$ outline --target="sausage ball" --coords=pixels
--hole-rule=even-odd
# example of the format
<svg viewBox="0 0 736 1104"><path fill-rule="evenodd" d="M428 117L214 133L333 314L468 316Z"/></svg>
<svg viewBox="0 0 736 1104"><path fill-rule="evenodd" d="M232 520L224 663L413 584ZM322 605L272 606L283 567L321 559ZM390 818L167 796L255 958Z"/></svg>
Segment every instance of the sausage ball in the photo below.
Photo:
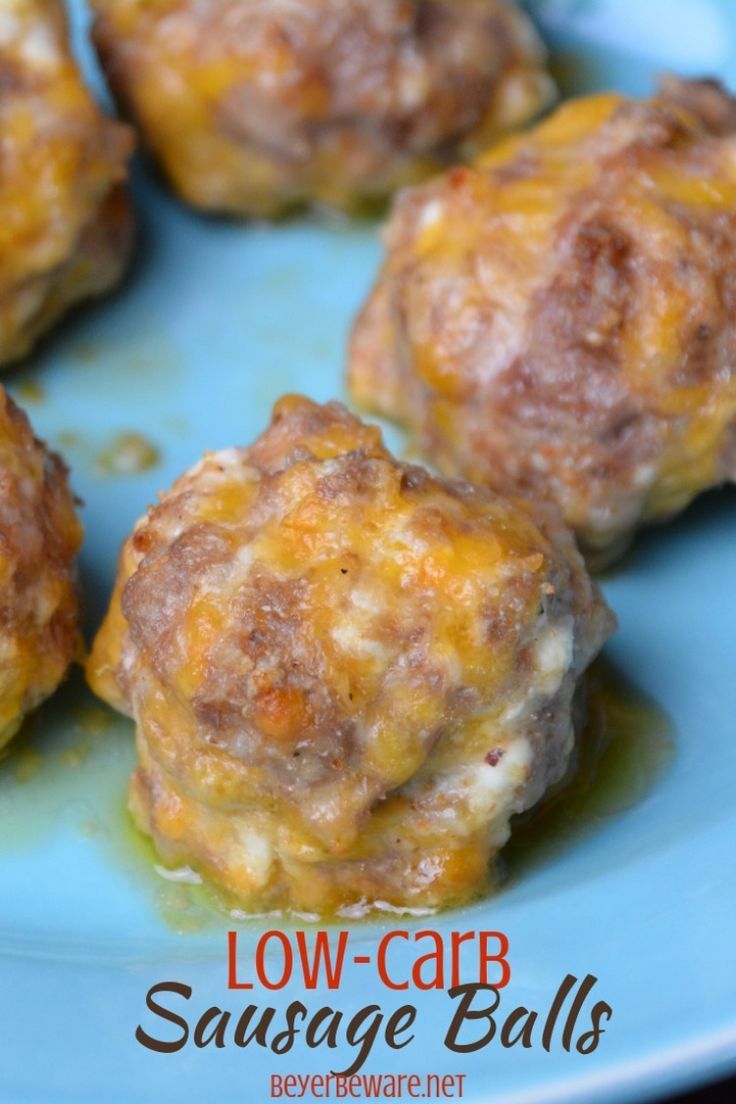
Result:
<svg viewBox="0 0 736 1104"><path fill-rule="evenodd" d="M435 906L464 901L486 885L489 858L508 838L510 817L534 804L565 772L573 745L572 702L578 678L612 629L612 616L590 580L570 536L556 518L463 484L437 481L421 468L398 462L384 448L378 431L361 423L335 402L322 407L296 396L278 402L271 426L253 446L208 454L151 509L124 546L112 606L89 659L91 685L104 699L136 719L139 762L129 794L134 819L169 864L187 864L210 878L233 901L250 908L290 906L325 913L359 905Z"/></svg>
<svg viewBox="0 0 736 1104"><path fill-rule="evenodd" d="M241 215L274 215L309 200L344 208L361 207L469 152L485 147L497 133L528 121L553 95L553 83L544 68L545 52L527 17L506 0L209 0L94 0L96 43L114 91L138 120L150 146L181 195L196 207Z"/></svg>
<svg viewBox="0 0 736 1104"><path fill-rule="evenodd" d="M63 462L34 437L27 418L0 386L0 749L14 736L26 714L57 688L78 648L78 610L74 559L83 538Z"/></svg>
<svg viewBox="0 0 736 1104"><path fill-rule="evenodd" d="M525 136L506 141L471 167L458 169L400 198L386 233L387 261L354 332L350 373L351 394L360 405L392 417L410 429L420 450L446 475L459 475L505 492L556 501L594 563L601 564L623 551L639 524L671 517L702 490L736 477L736 103L716 83L669 80L652 99L639 103L611 93L570 102Z"/></svg>
<svg viewBox="0 0 736 1104"><path fill-rule="evenodd" d="M130 129L103 117L83 83L70 52L64 10L59 0L3 0L0 16L0 136L2 141L0 179L0 366L26 355L41 335L74 303L109 291L120 278L130 251L133 217L122 187L127 159L133 145Z"/></svg>

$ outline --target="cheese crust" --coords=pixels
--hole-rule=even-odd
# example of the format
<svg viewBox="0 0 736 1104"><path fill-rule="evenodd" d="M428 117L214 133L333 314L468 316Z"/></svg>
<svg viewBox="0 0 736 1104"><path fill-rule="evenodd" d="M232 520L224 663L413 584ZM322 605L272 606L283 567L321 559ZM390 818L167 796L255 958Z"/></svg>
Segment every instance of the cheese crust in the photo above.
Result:
<svg viewBox="0 0 736 1104"><path fill-rule="evenodd" d="M27 417L0 387L0 749L15 735L25 715L55 690L80 647L75 557L82 540L82 530L68 483L67 470L60 458L35 439Z"/></svg>
<svg viewBox="0 0 736 1104"><path fill-rule="evenodd" d="M385 197L389 193L485 146L500 133L527 121L552 99L555 89L546 71L544 49L526 16L505 0L208 0L95 0L95 38L112 87L132 115L179 193L197 207L243 215L276 215L307 200L349 210Z"/></svg>
<svg viewBox="0 0 736 1104"><path fill-rule="evenodd" d="M132 212L123 187L127 160L134 144L131 130L102 116L83 82L70 51L64 10L60 0L5 0L0 11L0 133L2 137L2 169L0 183L0 366L24 357L39 339L74 303L109 291L122 275L132 244Z"/></svg>
<svg viewBox="0 0 736 1104"><path fill-rule="evenodd" d="M136 720L139 763L129 794L134 818L168 863L189 865L215 882L230 900L247 908L284 907L327 913L369 902L405 907L432 907L466 900L487 885L489 860L508 838L510 816L533 805L564 774L573 745L573 698L578 678L613 629L613 620L555 512L536 511L463 484L438 482L421 468L397 462L385 449L378 431L361 423L335 402L322 407L296 396L278 403L271 426L252 447L208 454L141 520L123 549L112 605L93 649L87 672L94 691Z"/></svg>
<svg viewBox="0 0 736 1104"><path fill-rule="evenodd" d="M588 552L600 561L622 552L638 524L668 518L704 489L736 477L736 106L717 84L667 79L654 99L638 102L610 93L568 102L530 133L503 142L471 167L458 169L400 198L386 232L387 261L354 330L350 371L351 394L360 405L398 420L413 432L419 449L442 470L513 493L556 501Z"/></svg>

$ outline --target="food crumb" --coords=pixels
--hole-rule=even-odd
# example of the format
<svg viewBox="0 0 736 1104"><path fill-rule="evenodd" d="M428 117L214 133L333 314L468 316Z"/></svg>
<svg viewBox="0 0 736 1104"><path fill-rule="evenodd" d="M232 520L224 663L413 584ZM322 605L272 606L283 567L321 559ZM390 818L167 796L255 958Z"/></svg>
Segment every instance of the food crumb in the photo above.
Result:
<svg viewBox="0 0 736 1104"><path fill-rule="evenodd" d="M78 448L82 443L82 438L79 433L72 431L62 431L56 435L55 444L59 449L64 450Z"/></svg>
<svg viewBox="0 0 736 1104"><path fill-rule="evenodd" d="M16 395L20 403L40 403L44 401L45 397L45 391L41 384L34 381L28 381L18 385L15 389Z"/></svg>
<svg viewBox="0 0 736 1104"><path fill-rule="evenodd" d="M110 728L112 721L111 715L104 708L93 705L86 705L78 710L75 718L78 728L84 733L91 736L97 736L102 734Z"/></svg>
<svg viewBox="0 0 736 1104"><path fill-rule="evenodd" d="M98 455L95 467L101 475L124 475L135 474L149 470L159 463L161 455L157 446L141 434L134 432L128 432L117 435L108 447Z"/></svg>
<svg viewBox="0 0 736 1104"><path fill-rule="evenodd" d="M80 741L75 746L64 751L60 756L60 761L65 767L72 768L76 768L80 766L88 756L91 749L89 744L85 741Z"/></svg>
<svg viewBox="0 0 736 1104"><path fill-rule="evenodd" d="M27 748L18 753L15 769L15 775L16 779L20 784L28 781L36 775L40 769L42 764L42 757L38 752L32 749Z"/></svg>

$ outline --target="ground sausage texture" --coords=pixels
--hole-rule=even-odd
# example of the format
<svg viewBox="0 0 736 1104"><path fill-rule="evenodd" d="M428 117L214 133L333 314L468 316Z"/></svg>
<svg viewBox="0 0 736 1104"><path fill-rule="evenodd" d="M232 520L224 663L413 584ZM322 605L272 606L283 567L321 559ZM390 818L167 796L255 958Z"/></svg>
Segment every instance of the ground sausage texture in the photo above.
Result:
<svg viewBox="0 0 736 1104"><path fill-rule="evenodd" d="M0 366L25 356L40 337L73 304L109 291L122 276L132 243L132 210L122 186L133 141L130 129L103 116L85 87L70 51L62 0L4 0L0 13L0 132L2 139L0 174Z"/></svg>
<svg viewBox="0 0 736 1104"><path fill-rule="evenodd" d="M113 89L138 122L150 146L183 198L202 208L244 215L273 215L308 200L350 209L380 199L394 189L488 145L498 133L530 120L554 95L541 44L527 17L506 0L207 0L95 0L95 38Z"/></svg>
<svg viewBox="0 0 736 1104"><path fill-rule="evenodd" d="M0 387L0 749L17 731L25 715L56 688L80 647L75 558L83 537L63 462L35 438L26 416L13 402L4 389Z"/></svg>
<svg viewBox="0 0 736 1104"><path fill-rule="evenodd" d="M355 401L409 426L422 452L446 474L460 475L507 492L556 501L591 557L601 563L623 550L639 524L672 516L701 491L736 476L736 103L717 83L666 79L655 97L639 103L617 95L598 95L567 103L531 133L502 143L470 168L460 168L400 197L385 235L387 258L376 287L355 325L349 380Z"/></svg>
<svg viewBox="0 0 736 1104"><path fill-rule="evenodd" d="M115 594L89 663L90 682L99 695L136 719L139 762L129 794L134 817L168 863L189 865L213 880L231 900L249 908L290 906L323 914L379 901L402 907L427 907L467 900L487 883L489 859L508 838L510 816L533 805L565 771L573 745L573 697L578 679L613 628L613 620L555 512L537 511L464 484L435 481L423 468L397 462L385 449L378 431L360 422L335 402L322 407L295 396L278 403L271 426L253 446L208 454L147 513L123 548Z"/></svg>

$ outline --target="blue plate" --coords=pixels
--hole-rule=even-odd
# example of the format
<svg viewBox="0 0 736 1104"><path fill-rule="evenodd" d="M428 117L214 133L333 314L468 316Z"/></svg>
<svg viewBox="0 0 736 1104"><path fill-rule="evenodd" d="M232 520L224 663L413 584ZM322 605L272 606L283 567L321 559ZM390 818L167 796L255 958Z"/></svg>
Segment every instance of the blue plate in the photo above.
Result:
<svg viewBox="0 0 736 1104"><path fill-rule="evenodd" d="M647 777L631 780L638 799L598 810L583 830L523 865L495 897L455 914L352 925L351 938L370 957L386 929L499 930L509 935L512 978L503 1005L546 1011L565 974L591 975L615 1013L595 1053L585 1056L555 1046L505 1049L496 1042L474 1054L454 1055L441 1045L453 1006L446 992L420 994L416 1040L401 1052L377 1043L366 1068L372 1072L465 1073L464 1100L498 1104L643 1101L736 1068L736 643L736 495L708 495L675 524L642 537L630 559L603 584L622 626L607 654L671 717L673 747L668 763L651 772L651 733L637 736L633 764ZM300 1039L286 1059L259 1048L185 1048L172 1057L147 1051L133 1038L137 1024L164 1027L145 1010L145 993L155 982L174 980L191 985L190 1017L212 1004L235 1010L252 997L226 991L226 930L238 927L243 971L266 922L236 922L212 910L202 891L165 879L126 822L124 784L134 762L130 726L94 702L76 679L42 710L0 769L0 1099L6 1104L266 1101L270 1072L325 1072L348 1065L350 1048L308 1050ZM122 293L70 320L9 383L41 434L66 453L82 498L88 535L83 560L90 626L98 620L112 581L118 544L148 502L206 448L248 442L265 426L273 400L289 389L325 399L343 394L341 367L349 324L373 278L380 255L374 226L330 224L307 218L278 226L236 225L200 218L178 205L143 169L135 181L143 227L141 255ZM730 1L684 0L546 0L535 5L555 50L556 70L567 91L609 86L646 93L659 69L717 73L736 82L736 13ZM340 994L317 990L305 999L311 1008L330 1003L347 1014L373 1001L389 1011L412 996L386 992L370 969L350 962ZM280 1009L304 993L297 983L283 993L254 992L253 1001ZM128 472L117 438L136 432L142 470Z"/></svg>

